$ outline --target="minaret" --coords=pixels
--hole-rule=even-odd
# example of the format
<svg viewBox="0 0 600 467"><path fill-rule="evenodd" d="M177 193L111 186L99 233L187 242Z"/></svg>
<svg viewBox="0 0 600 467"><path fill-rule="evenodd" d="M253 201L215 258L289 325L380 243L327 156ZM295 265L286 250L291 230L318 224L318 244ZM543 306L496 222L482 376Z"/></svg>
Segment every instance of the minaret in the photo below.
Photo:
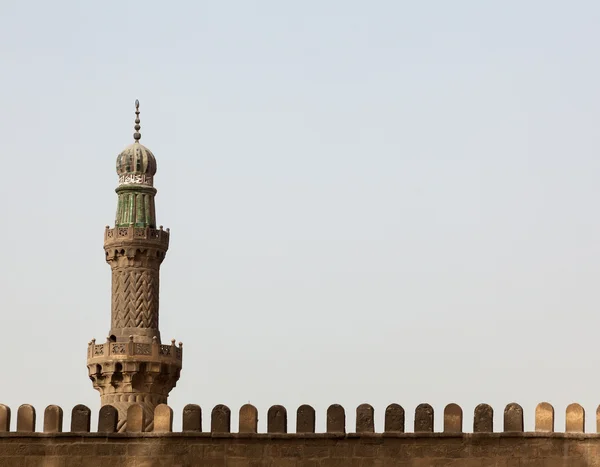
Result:
<svg viewBox="0 0 600 467"><path fill-rule="evenodd" d="M167 397L179 378L182 365L182 344L176 347L174 338L169 345L162 345L159 328L159 270L169 245L169 229L156 228L155 206L154 199L157 191L153 186L153 179L156 172L156 160L151 151L140 143L139 103L136 99L134 143L125 148L117 158L118 186L116 190L118 199L115 228L106 227L104 235L104 247L106 260L112 271L112 297L111 328L105 343L97 343L94 338L88 345L87 365L90 378L101 396L101 405L113 405L119 412L119 431L125 431L128 406L139 402L144 408L147 430L152 427L154 408L159 404L167 402Z"/></svg>

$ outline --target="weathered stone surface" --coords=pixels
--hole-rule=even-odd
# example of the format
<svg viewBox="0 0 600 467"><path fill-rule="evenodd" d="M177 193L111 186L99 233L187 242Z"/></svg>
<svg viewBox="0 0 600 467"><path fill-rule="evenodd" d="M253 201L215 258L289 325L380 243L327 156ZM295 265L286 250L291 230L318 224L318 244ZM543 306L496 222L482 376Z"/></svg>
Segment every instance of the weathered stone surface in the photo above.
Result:
<svg viewBox="0 0 600 467"><path fill-rule="evenodd" d="M73 407L71 414L71 432L90 432L91 426L91 410L85 405L80 404Z"/></svg>
<svg viewBox="0 0 600 467"><path fill-rule="evenodd" d="M202 411L200 406L195 404L189 404L184 407L182 417L182 430L185 432L202 432Z"/></svg>
<svg viewBox="0 0 600 467"><path fill-rule="evenodd" d="M127 412L127 432L132 433L137 433L144 432L146 426L145 417L145 413L144 409L141 404L134 403L128 407Z"/></svg>
<svg viewBox="0 0 600 467"><path fill-rule="evenodd" d="M114 433L117 431L118 417L118 412L116 408L110 405L102 406L99 412L98 425L98 433Z"/></svg>
<svg viewBox="0 0 600 467"><path fill-rule="evenodd" d="M0 433L5 432L10 432L11 412L11 408L3 404L0 404Z"/></svg>
<svg viewBox="0 0 600 467"><path fill-rule="evenodd" d="M36 418L36 412L34 407L28 404L23 404L18 408L17 417L17 432L35 432Z"/></svg>
<svg viewBox="0 0 600 467"><path fill-rule="evenodd" d="M213 408L211 415L211 432L216 433L230 433L231 429L231 412L229 408L225 405L219 404Z"/></svg>
<svg viewBox="0 0 600 467"><path fill-rule="evenodd" d="M515 403L511 403L506 406L504 413L504 432L524 432L523 409L519 404Z"/></svg>
<svg viewBox="0 0 600 467"><path fill-rule="evenodd" d="M474 420L473 431L476 433L493 433L493 416L494 414L493 409L490 405L486 404L479 404L474 411Z"/></svg>
<svg viewBox="0 0 600 467"><path fill-rule="evenodd" d="M154 421L153 432L173 432L173 411L168 405L164 404L160 404L155 408L154 415Z"/></svg>
<svg viewBox="0 0 600 467"><path fill-rule="evenodd" d="M463 412L461 407L454 403L451 403L446 406L444 410L444 432L449 433L461 433L463 430Z"/></svg>
<svg viewBox="0 0 600 467"><path fill-rule="evenodd" d="M257 433L258 425L258 411L256 407L250 404L245 404L240 408L239 415L239 433Z"/></svg>
<svg viewBox="0 0 600 467"><path fill-rule="evenodd" d="M362 404L357 407L356 412L356 433L372 433L375 431L374 426L374 409L371 405L367 404Z"/></svg>
<svg viewBox="0 0 600 467"><path fill-rule="evenodd" d="M345 420L345 413L344 409L341 405L337 404L332 404L327 410L327 433L346 433Z"/></svg>
<svg viewBox="0 0 600 467"><path fill-rule="evenodd" d="M315 411L313 407L305 404L300 406L297 410L297 414L296 433L314 433L316 425L316 418Z"/></svg>
<svg viewBox="0 0 600 467"><path fill-rule="evenodd" d="M535 432L554 432L554 409L552 405L546 402L542 402L537 405L535 413Z"/></svg>
<svg viewBox="0 0 600 467"><path fill-rule="evenodd" d="M119 337L123 337L128 332L136 332L136 328L149 329L152 335L159 335L158 324L159 284L159 267L163 257L153 255L152 260L145 261L149 267L143 269L134 267L122 267L123 261L119 261L119 255L109 262L113 265L112 279L113 285L112 301L113 319L111 331ZM135 330L121 331L125 328L133 328ZM137 300L131 300L132 296L141 298Z"/></svg>
<svg viewBox="0 0 600 467"><path fill-rule="evenodd" d="M532 435L528 433L498 433L475 437L469 434L449 436L443 433L436 433L396 435L384 434L337 436L320 435L304 437L293 434L281 434L241 437L237 434L195 435L188 433L156 434L115 434L103 436L82 433L72 436L65 434L0 434L0 467L160 467L172 466L237 467L493 467L597 467L600 450L600 439L597 435L573 434Z"/></svg>
<svg viewBox="0 0 600 467"><path fill-rule="evenodd" d="M284 406L276 405L269 408L267 415L267 433L287 433L287 412Z"/></svg>
<svg viewBox="0 0 600 467"><path fill-rule="evenodd" d="M585 413L584 408L580 405L576 403L572 403L567 407L566 412L566 427L565 431L568 433L585 433Z"/></svg>
<svg viewBox="0 0 600 467"><path fill-rule="evenodd" d="M62 432L63 426L63 411L61 407L54 405L50 405L45 409L44 414L43 431L46 433L58 433Z"/></svg>
<svg viewBox="0 0 600 467"><path fill-rule="evenodd" d="M432 406L428 404L424 403L417 406L415 411L414 428L414 433L423 432L434 432L434 411Z"/></svg>
<svg viewBox="0 0 600 467"><path fill-rule="evenodd" d="M404 433L405 429L405 412L402 406L395 404L391 404L386 408L385 417L385 422L384 431L389 432Z"/></svg>
<svg viewBox="0 0 600 467"><path fill-rule="evenodd" d="M172 413L167 406L159 406L154 414L155 430L166 435L133 432L125 435L110 433L100 436L94 433L59 434L56 428L59 424L49 421L51 416L59 414L58 408L51 406L45 411L44 424L47 433L0 433L0 466L66 467L84 465L158 467L162 465L200 465L224 467L258 467L264 465L282 467L387 467L421 467L432 466L472 467L495 466L595 467L600 456L600 439L597 435L548 433L531 434L514 431L510 433L490 433L484 436L457 433L459 423L451 419L460 416L460 408L451 403L444 410L444 433L372 433L360 435L335 432L339 436L323 435L296 436L272 430L272 435L246 436L221 432L214 435L191 436L187 433L166 433L171 427ZM573 403L566 409L576 424L584 422L583 407ZM116 409L106 406L101 411L112 416L109 431L114 431L116 423ZM281 417L273 415L282 408L276 405L271 412L271 428L280 423ZM511 404L507 408L507 418L515 414L520 415L520 407ZM475 412L490 418L491 408L481 405ZM344 412L334 405L329 411L338 421ZM137 417L144 414L140 409L139 414L129 413L128 426L133 426ZM430 421L433 414L427 407L420 407ZM551 413L551 406L539 405L537 414L543 409ZM313 415L309 406L301 411ZM370 407L363 407L369 417L371 412ZM251 419L256 410L249 410ZM25 406L20 413L29 412Z"/></svg>

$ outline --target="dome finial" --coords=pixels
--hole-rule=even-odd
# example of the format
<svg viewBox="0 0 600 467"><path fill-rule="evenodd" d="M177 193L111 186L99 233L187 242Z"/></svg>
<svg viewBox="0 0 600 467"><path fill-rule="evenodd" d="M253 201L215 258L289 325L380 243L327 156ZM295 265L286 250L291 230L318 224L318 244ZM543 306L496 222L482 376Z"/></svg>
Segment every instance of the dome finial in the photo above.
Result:
<svg viewBox="0 0 600 467"><path fill-rule="evenodd" d="M139 114L140 114L139 107L139 100L136 99L135 102L136 111L135 112L136 116L134 130L135 128L135 132L133 136L136 143L141 139L141 134L139 131L141 127L140 125L140 121Z"/></svg>

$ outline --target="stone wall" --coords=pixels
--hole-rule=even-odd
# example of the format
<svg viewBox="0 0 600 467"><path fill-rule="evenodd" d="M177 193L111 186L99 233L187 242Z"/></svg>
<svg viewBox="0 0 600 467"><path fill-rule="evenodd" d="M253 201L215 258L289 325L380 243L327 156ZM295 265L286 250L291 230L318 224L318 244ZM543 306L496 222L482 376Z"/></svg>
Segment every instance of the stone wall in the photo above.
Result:
<svg viewBox="0 0 600 467"><path fill-rule="evenodd" d="M428 434L264 434L154 433L79 434L69 433L48 434L40 433L31 434L10 433L0 435L0 466L5 467L158 467L168 466L191 467L267 467L440 467L444 466L461 467L600 467L600 438L595 435L546 434L531 433L451 434L438 433Z"/></svg>
<svg viewBox="0 0 600 467"><path fill-rule="evenodd" d="M404 409L395 403L386 408L383 434L375 432L373 408L366 404L357 407L355 432L347 433L344 408L338 405L330 406L326 414L326 433L315 433L315 410L306 404L296 410L296 433L288 433L287 410L281 406L272 406L267 413L267 433L257 433L258 411L253 405L245 405L239 409L239 425L235 434L231 431L231 410L223 405L216 406L209 415L210 431L203 431L202 409L192 403L184 408L181 432L173 432L173 411L166 405L159 405L154 412L153 433L143 432L146 425L145 413L141 406L133 405L128 411L127 433L117 433L118 411L110 406L103 406L99 412L97 432L90 432L91 411L81 404L73 408L69 433L63 431L63 410L58 406L48 406L44 412L42 434L36 431L36 411L30 404L19 407L16 417L16 431L11 431L11 410L0 404L0 467L42 467L99 466L150 467L172 466L291 467L440 467L444 466L465 467L600 467L600 434L584 434L585 411L576 403L566 408L565 433L554 433L554 409L550 404L542 403L537 406L535 414L535 432L523 433L523 412L519 404L510 404L504 409L503 432L494 432L492 407L482 404L474 410L472 433L464 433L462 408L450 403L443 412L443 433L434 433L434 412L429 404L421 404L415 409L414 432L405 434Z"/></svg>

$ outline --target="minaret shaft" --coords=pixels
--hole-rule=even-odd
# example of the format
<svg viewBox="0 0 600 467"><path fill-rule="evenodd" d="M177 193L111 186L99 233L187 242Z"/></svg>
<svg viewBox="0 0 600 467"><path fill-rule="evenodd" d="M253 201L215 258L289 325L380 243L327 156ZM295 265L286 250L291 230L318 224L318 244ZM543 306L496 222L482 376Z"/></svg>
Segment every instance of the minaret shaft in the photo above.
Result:
<svg viewBox="0 0 600 467"><path fill-rule="evenodd" d="M159 278L160 266L168 249L169 233L160 229L129 227L118 227L106 230L104 246L107 260L112 270L112 301L110 338L114 341L125 342L132 336L135 342L151 342L155 336L160 344L159 319Z"/></svg>
<svg viewBox="0 0 600 467"><path fill-rule="evenodd" d="M112 291L111 336L115 336L117 341L126 341L129 335L133 335L135 340L136 334L140 334L150 339L156 335L160 342L158 321L159 277L158 268L138 268L134 270L127 267L122 268L114 267L112 271Z"/></svg>

